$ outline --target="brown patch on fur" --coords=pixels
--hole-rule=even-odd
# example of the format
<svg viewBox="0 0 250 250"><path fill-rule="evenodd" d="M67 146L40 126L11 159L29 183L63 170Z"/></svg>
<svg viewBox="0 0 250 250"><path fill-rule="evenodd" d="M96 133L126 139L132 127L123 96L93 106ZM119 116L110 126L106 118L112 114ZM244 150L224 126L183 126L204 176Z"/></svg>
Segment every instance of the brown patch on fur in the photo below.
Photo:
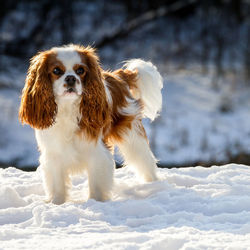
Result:
<svg viewBox="0 0 250 250"><path fill-rule="evenodd" d="M48 57L47 63L48 73L50 79L52 83L53 86L53 82L60 78L61 76L61 75L55 75L53 72L53 71L55 68L59 68L62 72L62 75L63 75L66 69L65 68L65 67L61 61L60 61L56 58L56 54L53 52L51 52L51 53Z"/></svg>
<svg viewBox="0 0 250 250"><path fill-rule="evenodd" d="M99 64L99 59L95 53L95 49L88 47L87 48L78 46L75 47L82 59L82 62L87 65L86 70L86 75L82 78L83 86L83 92L81 101L80 106L80 112L82 117L79 123L80 128L86 131L87 135L92 138L97 140L104 127L108 126L110 122L110 113L109 106L107 100L101 72L101 68Z"/></svg>
<svg viewBox="0 0 250 250"><path fill-rule="evenodd" d="M73 68L74 71L76 72L80 67L84 69L84 70L83 74L79 75L78 75L81 79L82 82L84 82L84 80L86 73L88 69L86 65L84 64L75 64Z"/></svg>
<svg viewBox="0 0 250 250"><path fill-rule="evenodd" d="M22 123L27 123L32 127L38 129L44 129L50 127L54 123L57 110L57 106L55 102L52 85L52 80L49 74L50 67L47 65L51 65L55 59L55 55L49 51L39 53L31 59L30 68L29 66L28 74L26 78L25 85L22 92L21 103L19 111L19 118Z"/></svg>
<svg viewBox="0 0 250 250"><path fill-rule="evenodd" d="M109 129L105 134L104 141L108 144L112 144L118 141L121 141L125 133L132 128L132 123L134 119L139 115L137 114L124 114L119 111L123 109L121 108L125 108L130 104L126 101L129 99L133 99L130 92L129 87L135 84L136 75L130 71L128 75L122 70L118 70L112 73L108 72L104 72L103 75L107 83L107 86L111 94L112 100L111 123ZM141 106L139 101L134 100L140 108Z"/></svg>
<svg viewBox="0 0 250 250"><path fill-rule="evenodd" d="M115 74L121 78L121 79L127 83L129 87L131 92L132 92L132 96L134 91L138 91L138 88L136 84L137 79L138 75L138 71L137 70L133 71L126 69L120 69L118 70L117 70L113 73Z"/></svg>
<svg viewBox="0 0 250 250"><path fill-rule="evenodd" d="M104 143L110 147L112 143L110 142L120 141L127 130L132 128L132 123L138 114L133 115L127 114L122 114L119 110L128 106L127 99L133 99L131 92L133 89L137 89L136 85L137 73L136 71L125 70L121 69L113 72L104 72L99 65L99 60L93 48L87 47L75 46L76 51L80 54L83 64L87 66L85 69L86 73L82 79L83 85L83 94L80 106L80 113L82 114L82 118L78 125L84 130L85 130L90 137L97 139L102 130L104 137ZM112 98L112 103L111 108L108 104L104 86L104 79L106 82ZM142 106L139 100L137 102L140 108Z"/></svg>

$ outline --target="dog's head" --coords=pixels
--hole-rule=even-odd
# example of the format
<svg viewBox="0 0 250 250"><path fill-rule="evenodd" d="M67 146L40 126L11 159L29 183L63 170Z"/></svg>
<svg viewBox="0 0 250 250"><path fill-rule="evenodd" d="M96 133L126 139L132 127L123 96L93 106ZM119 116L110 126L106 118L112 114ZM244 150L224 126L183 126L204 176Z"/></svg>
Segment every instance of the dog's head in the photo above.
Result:
<svg viewBox="0 0 250 250"><path fill-rule="evenodd" d="M22 123L26 123L37 129L45 129L50 127L56 121L57 107L61 101L68 102L70 106L72 101L79 100L79 111L81 115L79 122L79 127L89 129L96 134L103 126L108 118L108 105L103 78L102 77L102 70L99 64L99 60L93 48L73 45L63 47L53 48L47 51L41 52L34 56L31 61L22 95L19 113L19 117Z"/></svg>

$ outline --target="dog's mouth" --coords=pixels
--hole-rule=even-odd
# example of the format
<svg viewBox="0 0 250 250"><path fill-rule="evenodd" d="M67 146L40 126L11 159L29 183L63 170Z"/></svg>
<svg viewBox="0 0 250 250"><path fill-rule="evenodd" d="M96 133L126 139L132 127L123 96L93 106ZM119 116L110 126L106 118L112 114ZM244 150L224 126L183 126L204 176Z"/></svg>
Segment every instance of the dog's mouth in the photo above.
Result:
<svg viewBox="0 0 250 250"><path fill-rule="evenodd" d="M69 87L65 89L61 96L65 97L66 98L75 98L81 96L81 92L79 92L76 88L72 87Z"/></svg>
<svg viewBox="0 0 250 250"><path fill-rule="evenodd" d="M65 91L68 93L76 93L76 90L74 88L70 88Z"/></svg>
<svg viewBox="0 0 250 250"><path fill-rule="evenodd" d="M71 88L67 88L64 92L64 95L71 94L77 94L77 92L75 88L69 87Z"/></svg>

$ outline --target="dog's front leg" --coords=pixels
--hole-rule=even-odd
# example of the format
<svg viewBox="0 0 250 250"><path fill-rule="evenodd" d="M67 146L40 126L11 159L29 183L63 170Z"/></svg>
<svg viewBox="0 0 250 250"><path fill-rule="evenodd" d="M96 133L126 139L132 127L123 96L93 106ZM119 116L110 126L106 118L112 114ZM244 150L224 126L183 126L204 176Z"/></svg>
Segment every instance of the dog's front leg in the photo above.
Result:
<svg viewBox="0 0 250 250"><path fill-rule="evenodd" d="M104 201L110 199L113 185L114 163L113 157L111 154L102 143L99 143L93 151L90 157L87 168L88 175L89 189L89 199L94 199L98 201Z"/></svg>
<svg viewBox="0 0 250 250"><path fill-rule="evenodd" d="M45 190L46 193L48 197L48 201L58 205L63 203L66 201L68 194L68 190L70 186L70 180L66 167L65 167L63 162L60 162L60 157L58 157L46 155L41 157L42 158L41 163L44 176L43 177L43 182Z"/></svg>

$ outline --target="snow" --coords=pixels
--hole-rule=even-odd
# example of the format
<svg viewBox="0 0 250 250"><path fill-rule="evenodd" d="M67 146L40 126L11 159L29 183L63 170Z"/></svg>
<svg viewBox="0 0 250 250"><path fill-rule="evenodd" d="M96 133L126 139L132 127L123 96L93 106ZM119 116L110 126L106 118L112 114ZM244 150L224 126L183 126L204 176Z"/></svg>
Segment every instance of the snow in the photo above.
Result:
<svg viewBox="0 0 250 250"><path fill-rule="evenodd" d="M128 167L116 170L115 175L115 185L112 200L103 203L92 200L87 200L87 179L83 176L73 178L72 201L59 206L44 202L45 198L42 186L40 167L36 172L24 172L14 168L0 169L0 249L118 249L246 249L250 248L250 166L231 164L207 168L197 167L193 168L171 169L159 169L160 181L146 184L141 182Z"/></svg>
<svg viewBox="0 0 250 250"><path fill-rule="evenodd" d="M165 85L163 91L163 108L159 119L156 124L150 125L147 129L151 142L155 141L154 151L158 159L162 162L180 164L197 162L201 161L206 162L216 161L221 162L228 159L228 154L234 155L244 152L249 153L250 147L250 121L248 118L250 114L249 90L245 95L242 89L226 89L221 86L222 89L213 89L211 85L211 75L203 76L194 72L191 75L184 71L177 74L168 74L165 78ZM232 108L227 112L220 112L225 97L228 98L228 105ZM223 84L227 85L227 79L225 79Z"/></svg>
<svg viewBox="0 0 250 250"><path fill-rule="evenodd" d="M6 89L0 91L0 108L2 114L0 124L0 163L12 164L15 166L38 166L38 161L39 155L37 149L37 145L35 140L34 131L28 126L22 126L18 119L18 110L20 102L20 94L14 89Z"/></svg>

